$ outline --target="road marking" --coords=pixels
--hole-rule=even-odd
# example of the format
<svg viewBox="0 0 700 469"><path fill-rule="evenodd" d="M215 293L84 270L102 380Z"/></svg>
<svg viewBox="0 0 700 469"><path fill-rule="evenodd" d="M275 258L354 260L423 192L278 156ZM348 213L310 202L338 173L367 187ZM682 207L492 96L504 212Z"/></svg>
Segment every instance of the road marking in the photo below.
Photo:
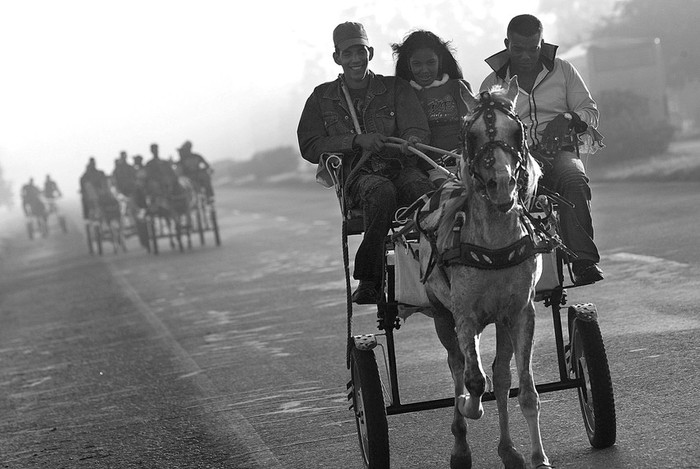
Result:
<svg viewBox="0 0 700 469"><path fill-rule="evenodd" d="M215 399L217 395L216 389L196 362L171 334L169 329L160 321L153 311L143 300L138 293L118 270L109 262L105 262L113 276L125 294L134 304L159 335L167 344L185 368L185 373L193 376L193 382L202 392L205 398L210 399L213 408L212 416L219 416L232 432L237 441L241 442L247 450L245 453L236 455L250 457L261 468L284 469L281 464L244 416Z"/></svg>
<svg viewBox="0 0 700 469"><path fill-rule="evenodd" d="M673 261L666 259L653 256L634 254L635 253L620 252L604 256L609 260L625 262L635 262L643 264L662 264L667 267L688 267L689 264Z"/></svg>

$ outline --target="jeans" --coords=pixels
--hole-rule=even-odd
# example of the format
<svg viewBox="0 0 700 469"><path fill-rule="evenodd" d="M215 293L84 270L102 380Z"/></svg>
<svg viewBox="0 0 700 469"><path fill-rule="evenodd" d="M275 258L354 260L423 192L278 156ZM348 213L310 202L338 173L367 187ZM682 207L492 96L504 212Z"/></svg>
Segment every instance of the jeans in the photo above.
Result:
<svg viewBox="0 0 700 469"><path fill-rule="evenodd" d="M350 184L348 188L348 198L351 206L363 208L365 222L363 239L356 253L353 277L357 280L375 282L378 286L382 281L383 271L384 243L392 222L397 208L409 205L424 194L435 189L425 172L413 166L390 172L385 175L367 173L361 173Z"/></svg>
<svg viewBox="0 0 700 469"><path fill-rule="evenodd" d="M588 260L597 263L601 260L598 250L593 240L594 234L590 208L591 191L582 161L572 152L560 151L553 161L553 166L545 168L545 174L540 182L549 189L555 191L575 205L574 209L564 204L560 204L560 214L561 236L565 245L578 256L575 260Z"/></svg>

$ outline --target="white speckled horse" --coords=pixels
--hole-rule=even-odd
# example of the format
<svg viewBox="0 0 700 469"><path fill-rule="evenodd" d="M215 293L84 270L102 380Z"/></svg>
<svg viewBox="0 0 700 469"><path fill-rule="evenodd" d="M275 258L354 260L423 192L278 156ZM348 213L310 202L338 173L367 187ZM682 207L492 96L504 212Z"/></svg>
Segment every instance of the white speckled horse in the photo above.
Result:
<svg viewBox="0 0 700 469"><path fill-rule="evenodd" d="M516 77L503 88L496 88L475 97L463 89L463 97L470 112L464 130L465 145L460 180L451 184L463 184L462 196L449 199L418 223L422 235L419 249L422 272L426 277L426 288L434 313L436 331L448 354L448 361L454 381L456 398L452 428L455 440L451 456L451 469L471 468L471 451L468 443L466 418L479 419L483 413L481 398L485 391L486 382L479 351L479 336L487 325L496 324L497 350L493 365L493 383L499 416L500 434L498 453L506 468L525 468L525 459L516 450L509 432L507 404L511 381L510 361L515 356L519 386L518 400L529 428L532 468L551 468L543 449L539 425L539 399L533 379L531 362L535 321L535 286L541 272L541 263L523 217L523 208L534 195L542 171L529 154L522 124L513 111L518 89Z"/></svg>

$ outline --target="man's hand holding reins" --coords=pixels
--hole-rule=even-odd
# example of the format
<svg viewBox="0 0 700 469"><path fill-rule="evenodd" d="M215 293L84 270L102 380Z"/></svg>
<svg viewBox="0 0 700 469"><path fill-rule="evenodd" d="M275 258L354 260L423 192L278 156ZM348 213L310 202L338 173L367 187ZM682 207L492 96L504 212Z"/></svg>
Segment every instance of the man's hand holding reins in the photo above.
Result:
<svg viewBox="0 0 700 469"><path fill-rule="evenodd" d="M387 137L379 133L368 133L364 134L357 134L354 138L353 147L359 147L365 151L369 151L373 153L377 153L384 149L385 145L387 142Z"/></svg>

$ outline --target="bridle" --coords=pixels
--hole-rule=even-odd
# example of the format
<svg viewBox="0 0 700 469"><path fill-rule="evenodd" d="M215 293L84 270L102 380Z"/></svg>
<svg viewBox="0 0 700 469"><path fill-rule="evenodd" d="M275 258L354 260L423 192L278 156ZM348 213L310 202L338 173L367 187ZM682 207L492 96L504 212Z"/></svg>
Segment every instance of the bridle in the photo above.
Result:
<svg viewBox="0 0 700 469"><path fill-rule="evenodd" d="M526 159L529 152L525 132L525 126L517 115L511 109L508 105L492 97L490 92L484 90L480 95L479 103L469 119L465 122L462 134L464 138L464 147L463 156L470 175L480 186L480 192L488 198L485 193L486 182L476 170L477 165L482 161L486 168L491 168L495 163L494 149L500 148L513 157L516 161L515 175L520 192L527 187L528 174L525 165ZM502 139L498 139L498 130L496 126L496 112L500 112L508 118L517 122L520 129L517 147L512 146ZM484 119L488 141L477 149L470 145L469 134L473 126L480 118Z"/></svg>

